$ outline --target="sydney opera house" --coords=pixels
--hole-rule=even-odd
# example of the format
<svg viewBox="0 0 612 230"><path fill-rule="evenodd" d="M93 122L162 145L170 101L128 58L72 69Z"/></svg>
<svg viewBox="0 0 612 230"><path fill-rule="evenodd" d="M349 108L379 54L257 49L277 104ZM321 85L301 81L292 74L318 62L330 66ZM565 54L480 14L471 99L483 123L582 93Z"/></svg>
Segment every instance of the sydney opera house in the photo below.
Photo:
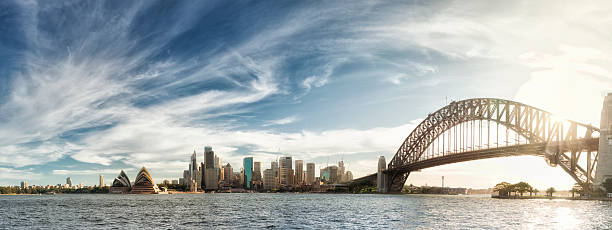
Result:
<svg viewBox="0 0 612 230"><path fill-rule="evenodd" d="M165 191L160 190L153 180L148 170L144 167L142 167L136 177L136 179L132 185L128 177L123 170L120 173L115 179L112 184L110 188L110 193L121 194L154 194L165 193Z"/></svg>

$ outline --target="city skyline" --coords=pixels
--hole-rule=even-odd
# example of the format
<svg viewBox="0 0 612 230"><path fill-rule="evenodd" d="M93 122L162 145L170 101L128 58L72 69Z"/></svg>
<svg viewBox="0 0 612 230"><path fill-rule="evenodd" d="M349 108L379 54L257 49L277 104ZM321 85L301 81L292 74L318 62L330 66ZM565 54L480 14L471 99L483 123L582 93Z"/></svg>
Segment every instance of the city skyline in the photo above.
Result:
<svg viewBox="0 0 612 230"><path fill-rule="evenodd" d="M112 179L122 168L132 176L144 165L154 173L155 179L178 178L185 168L185 154L209 144L233 167L241 165L244 156L251 156L263 163L262 172L276 158L288 156L318 165L344 160L357 178L376 171L378 156L385 156L388 162L411 130L430 114L450 102L466 98L487 97L510 99L543 109L561 117L598 126L603 98L612 86L612 59L608 33L612 20L606 18L606 8L577 3L516 1L493 6L486 1L456 2L388 2L330 3L324 6L313 2L293 2L280 6L270 2L240 3L128 2L115 5L101 2L68 2L60 6L52 2L6 1L1 3L0 52L0 185L63 183L68 176L76 183L97 184L99 174ZM449 186L488 188L501 181L527 181L537 187L570 188L574 182L562 169L549 167L542 158L526 156L475 161L442 166L411 173L407 183L418 185L438 184L442 175Z"/></svg>

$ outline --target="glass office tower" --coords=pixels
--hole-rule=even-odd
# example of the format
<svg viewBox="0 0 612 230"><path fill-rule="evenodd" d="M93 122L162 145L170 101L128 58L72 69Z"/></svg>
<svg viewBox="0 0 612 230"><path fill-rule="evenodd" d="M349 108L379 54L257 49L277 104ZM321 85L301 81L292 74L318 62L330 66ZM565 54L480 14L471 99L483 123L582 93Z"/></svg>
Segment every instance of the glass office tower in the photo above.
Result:
<svg viewBox="0 0 612 230"><path fill-rule="evenodd" d="M243 159L244 168L243 176L244 178L244 188L247 189L252 189L253 169L253 158L251 157L247 157Z"/></svg>

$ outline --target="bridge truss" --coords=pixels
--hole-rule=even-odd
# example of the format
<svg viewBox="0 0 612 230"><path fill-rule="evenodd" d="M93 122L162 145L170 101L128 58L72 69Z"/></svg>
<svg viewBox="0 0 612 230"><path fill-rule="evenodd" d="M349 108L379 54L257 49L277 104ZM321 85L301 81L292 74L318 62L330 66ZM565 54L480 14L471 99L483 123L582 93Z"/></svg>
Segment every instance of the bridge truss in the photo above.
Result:
<svg viewBox="0 0 612 230"><path fill-rule="evenodd" d="M568 120L559 119L550 113L528 105L508 100L489 98L478 98L453 102L430 115L415 128L398 149L395 155L389 163L385 173L388 177L386 188L387 192L400 192L411 171L447 164L473 160L507 156L530 155L541 156L552 166L558 165L585 189L590 189L594 179L594 174L598 156L599 129L590 125Z"/></svg>

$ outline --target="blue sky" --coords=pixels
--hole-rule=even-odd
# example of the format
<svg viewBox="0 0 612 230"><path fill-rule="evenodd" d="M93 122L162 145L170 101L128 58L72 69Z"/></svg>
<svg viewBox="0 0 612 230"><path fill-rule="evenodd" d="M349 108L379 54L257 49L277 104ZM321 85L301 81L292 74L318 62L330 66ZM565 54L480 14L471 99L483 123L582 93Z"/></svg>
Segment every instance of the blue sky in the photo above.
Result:
<svg viewBox="0 0 612 230"><path fill-rule="evenodd" d="M187 167L189 155L195 148L201 161L204 145L211 145L223 161L239 167L242 157L253 156L266 167L277 157L287 155L320 165L333 164L342 158L358 177L374 171L378 156L383 155L390 159L403 140L422 119L449 101L474 97L496 97L520 101L581 122L598 124L603 95L612 88L612 57L610 3L594 1L590 4L519 1L491 3L487 1L365 1L361 2L269 1L3 1L0 5L0 184L17 184L24 179L34 184L58 184L70 175L76 183L96 184L98 174L104 174L108 184L122 168L132 176L141 165L149 168L155 179L178 178ZM518 157L478 161L439 167L412 174L408 182L418 184L437 184L441 175L445 175L449 186L489 187L501 180L525 180L537 185L567 187L574 183L561 169L547 167L542 159Z"/></svg>

